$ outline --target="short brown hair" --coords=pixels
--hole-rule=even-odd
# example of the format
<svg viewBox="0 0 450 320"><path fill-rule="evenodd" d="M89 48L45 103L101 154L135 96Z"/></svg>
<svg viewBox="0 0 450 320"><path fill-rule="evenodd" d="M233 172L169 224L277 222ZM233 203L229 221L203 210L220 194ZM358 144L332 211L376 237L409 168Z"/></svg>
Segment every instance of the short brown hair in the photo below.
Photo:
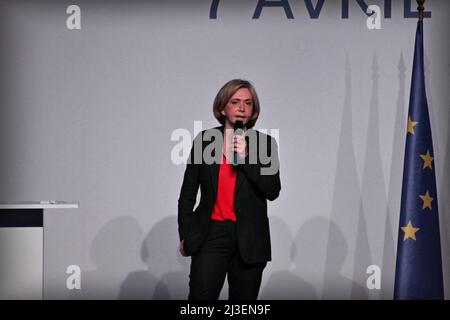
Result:
<svg viewBox="0 0 450 320"><path fill-rule="evenodd" d="M231 98L239 89L243 88L247 88L250 92L253 102L253 112L251 118L247 124L247 128L252 128L255 124L259 116L260 110L260 106L258 97L256 91L254 87L249 81L240 79L234 79L227 82L219 91L216 96L214 100L213 107L213 112L216 119L223 125L225 122L225 116L221 113Z"/></svg>

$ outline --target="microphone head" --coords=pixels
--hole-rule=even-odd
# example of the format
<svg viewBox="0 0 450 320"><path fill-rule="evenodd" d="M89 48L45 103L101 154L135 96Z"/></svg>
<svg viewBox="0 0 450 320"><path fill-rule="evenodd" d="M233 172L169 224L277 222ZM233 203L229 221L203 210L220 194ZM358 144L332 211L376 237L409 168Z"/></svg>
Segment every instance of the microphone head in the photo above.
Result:
<svg viewBox="0 0 450 320"><path fill-rule="evenodd" d="M244 125L243 127L243 122L239 120L237 120L236 122L235 120L234 126L234 130L241 129L243 129Z"/></svg>

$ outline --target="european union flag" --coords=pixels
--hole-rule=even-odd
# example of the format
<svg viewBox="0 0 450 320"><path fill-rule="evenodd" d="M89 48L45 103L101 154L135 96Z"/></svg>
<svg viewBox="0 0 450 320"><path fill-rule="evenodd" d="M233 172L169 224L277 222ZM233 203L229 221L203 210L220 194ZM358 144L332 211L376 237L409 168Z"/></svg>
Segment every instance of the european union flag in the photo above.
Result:
<svg viewBox="0 0 450 320"><path fill-rule="evenodd" d="M424 73L423 28L423 21L419 20L417 27L408 119L401 202L394 294L394 299L444 299L438 208L432 136L425 88Z"/></svg>

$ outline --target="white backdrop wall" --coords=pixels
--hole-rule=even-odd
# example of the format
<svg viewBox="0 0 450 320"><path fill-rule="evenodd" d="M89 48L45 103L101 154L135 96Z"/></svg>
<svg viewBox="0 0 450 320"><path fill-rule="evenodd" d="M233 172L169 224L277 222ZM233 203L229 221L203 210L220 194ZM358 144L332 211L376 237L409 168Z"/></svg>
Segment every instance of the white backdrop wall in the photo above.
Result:
<svg viewBox="0 0 450 320"><path fill-rule="evenodd" d="M256 129L279 129L282 192L269 207L273 257L264 274L260 297L268 299L388 299L392 298L407 112L416 20L404 17L404 1L392 1L392 18L382 20L382 30L369 30L366 26L367 19L355 1L350 1L349 19L341 19L342 1L325 1L318 19L310 19L304 1L289 1L295 19L287 19L283 8L264 8L259 19L251 19L258 1L220 1L216 20L209 17L210 1L75 1L81 8L81 30L68 30L66 9L73 1L46 1L2 0L0 6L0 87L1 201L44 200L79 201L79 210L55 210L45 216L45 297L66 299L111 298L183 299L187 297L189 259L179 256L176 218L178 197L185 166L171 162L171 150L178 143L170 140L176 128L186 128L193 134L195 120L203 122L203 129L218 125L212 114L212 102L219 88L232 77L251 80L259 93L262 111ZM426 6L433 16L425 21L426 79L434 143L446 292L450 293L450 217L450 111L449 1L427 0ZM367 290L366 267L377 264L382 270L382 290ZM66 269L70 264L81 267L81 290L68 290ZM384 1L374 0L366 3L383 7ZM227 298L226 286L220 297Z"/></svg>

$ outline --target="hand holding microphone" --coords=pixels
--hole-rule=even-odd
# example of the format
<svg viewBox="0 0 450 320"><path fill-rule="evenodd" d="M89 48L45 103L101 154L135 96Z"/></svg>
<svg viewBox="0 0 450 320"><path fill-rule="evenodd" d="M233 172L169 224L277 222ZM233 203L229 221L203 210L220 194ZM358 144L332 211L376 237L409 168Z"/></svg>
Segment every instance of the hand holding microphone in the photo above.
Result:
<svg viewBox="0 0 450 320"><path fill-rule="evenodd" d="M233 147L233 166L235 169L238 165L238 156L241 158L245 158L247 150L246 142L245 137L243 130L243 122L238 120L239 121L235 121L234 126Z"/></svg>

